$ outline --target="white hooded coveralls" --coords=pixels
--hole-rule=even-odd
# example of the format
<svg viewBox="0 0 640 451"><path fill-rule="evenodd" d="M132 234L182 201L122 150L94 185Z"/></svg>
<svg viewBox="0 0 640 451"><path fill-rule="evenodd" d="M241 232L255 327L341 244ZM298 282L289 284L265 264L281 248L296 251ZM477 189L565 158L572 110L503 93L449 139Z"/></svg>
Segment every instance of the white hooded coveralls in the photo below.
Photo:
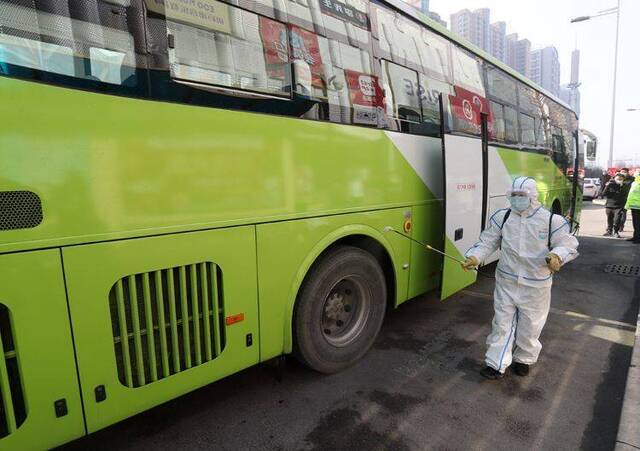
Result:
<svg viewBox="0 0 640 451"><path fill-rule="evenodd" d="M491 217L489 227L482 233L478 242L466 253L466 257L475 256L481 263L501 247L501 256L497 266L494 296L494 315L491 334L487 338L486 364L502 373L511 365L512 360L529 365L536 362L542 347L539 338L549 311L552 280L552 274L547 266L546 258L550 252L556 254L563 264L577 258L578 240L571 234L569 223L560 215L553 215L551 226L551 250L548 247L549 222L551 213L539 204L536 180L526 177L517 177L507 195L513 191L526 190L532 203L523 213L512 210L505 223L504 219L508 209L499 210Z"/></svg>

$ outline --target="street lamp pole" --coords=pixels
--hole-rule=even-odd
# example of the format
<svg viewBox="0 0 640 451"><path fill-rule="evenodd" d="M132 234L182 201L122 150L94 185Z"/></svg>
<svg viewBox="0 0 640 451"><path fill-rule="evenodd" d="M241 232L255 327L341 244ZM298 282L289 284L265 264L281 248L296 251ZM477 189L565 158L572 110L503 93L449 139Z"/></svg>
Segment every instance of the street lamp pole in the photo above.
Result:
<svg viewBox="0 0 640 451"><path fill-rule="evenodd" d="M614 64L613 87L612 109L611 116L610 143L608 166L609 168L613 166L614 137L615 127L616 105L617 83L617 75L619 40L620 11L620 4L621 0L618 0L616 19L616 30L615 49Z"/></svg>
<svg viewBox="0 0 640 451"><path fill-rule="evenodd" d="M601 11L595 15L589 16L583 16L577 17L571 20L571 23L576 23L586 21L596 17L599 17L616 13L616 29L615 50L614 63L613 86L613 92L611 118L610 131L610 145L608 163L608 168L613 166L614 135L615 129L616 104L617 84L617 74L618 58L619 40L620 12L621 0L618 0L617 7L608 9Z"/></svg>

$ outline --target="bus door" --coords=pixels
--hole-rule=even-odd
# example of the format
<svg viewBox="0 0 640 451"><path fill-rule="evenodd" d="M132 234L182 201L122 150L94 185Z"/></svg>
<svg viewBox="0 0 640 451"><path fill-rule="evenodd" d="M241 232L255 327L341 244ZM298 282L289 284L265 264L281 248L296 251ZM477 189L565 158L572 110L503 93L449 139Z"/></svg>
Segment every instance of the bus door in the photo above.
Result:
<svg viewBox="0 0 640 451"><path fill-rule="evenodd" d="M574 221L579 222L578 199L578 186L580 183L579 175L580 177L581 165L580 158L584 151L584 138L581 131L577 130L574 134L574 146L575 148L573 166L573 173L571 179L572 185L572 189L570 209L570 216L572 220L571 227L573 231L574 228Z"/></svg>
<svg viewBox="0 0 640 451"><path fill-rule="evenodd" d="M482 229L487 207L485 188L485 178L488 171L487 157L488 153L486 128L487 124L486 115L482 114L480 123L483 129L482 138L454 135L443 133L444 163L444 251L449 257L444 258L441 288L441 299L445 299L476 281L477 275L475 271L464 272L458 260L464 260L464 254L477 241Z"/></svg>

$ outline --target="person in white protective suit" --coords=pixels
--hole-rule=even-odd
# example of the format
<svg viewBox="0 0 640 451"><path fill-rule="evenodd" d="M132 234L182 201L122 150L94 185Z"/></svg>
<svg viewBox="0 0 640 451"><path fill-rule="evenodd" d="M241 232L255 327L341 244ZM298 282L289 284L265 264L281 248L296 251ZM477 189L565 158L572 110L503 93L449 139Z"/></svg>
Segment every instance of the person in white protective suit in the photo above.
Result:
<svg viewBox="0 0 640 451"><path fill-rule="evenodd" d="M497 211L491 218L489 227L481 234L478 242L466 253L463 268L469 270L476 267L500 248L501 256L497 266L494 296L494 315L491 334L487 337L486 367L480 372L489 379L502 379L506 369L513 364L512 368L517 375L526 376L529 372L529 367L536 362L542 347L539 339L550 308L550 299L553 274L563 265L577 257L578 240L571 234L569 223L561 215L553 215L539 203L536 181L529 177L517 177L507 193L511 208Z"/></svg>

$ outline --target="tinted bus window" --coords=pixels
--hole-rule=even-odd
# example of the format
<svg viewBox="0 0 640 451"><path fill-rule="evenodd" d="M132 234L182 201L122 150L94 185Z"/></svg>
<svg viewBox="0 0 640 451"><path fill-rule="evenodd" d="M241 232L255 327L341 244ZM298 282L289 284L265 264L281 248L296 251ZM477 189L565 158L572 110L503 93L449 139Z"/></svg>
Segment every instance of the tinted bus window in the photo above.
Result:
<svg viewBox="0 0 640 451"><path fill-rule="evenodd" d="M382 78L384 90L387 115L393 118L403 121L413 122L418 124L422 121L418 75L415 71L387 61L381 61L382 71Z"/></svg>
<svg viewBox="0 0 640 451"><path fill-rule="evenodd" d="M138 69L145 67L144 27L141 5L136 1L121 2L117 4L98 0L86 0L82 2L64 2L56 1L22 2L0 0L0 74L40 80L74 87L96 89L107 92L120 92L130 94L141 94L145 92Z"/></svg>
<svg viewBox="0 0 640 451"><path fill-rule="evenodd" d="M518 143L518 114L516 110L510 107L506 106L504 108L505 134L505 141L511 143Z"/></svg>
<svg viewBox="0 0 640 451"><path fill-rule="evenodd" d="M179 10L168 9L167 14L167 30L169 37L169 60L171 76L175 79L284 96L290 96L290 83L288 46L286 41L287 31L283 24L247 11L242 10L214 0L208 0L208 11L214 11L213 15L203 16L207 19L196 16L183 16Z"/></svg>
<svg viewBox="0 0 640 451"><path fill-rule="evenodd" d="M493 97L504 101L515 106L517 103L517 89L515 80L508 76L498 69L490 66L487 70L488 93Z"/></svg>
<svg viewBox="0 0 640 451"><path fill-rule="evenodd" d="M383 94L379 79L373 73L370 54L364 50L336 40L322 37L296 26L290 26L290 35L292 56L294 60L294 75L296 82L295 91L297 95L309 98L322 104L304 117L335 122L372 126L378 126L384 121L383 108Z"/></svg>
<svg viewBox="0 0 640 451"><path fill-rule="evenodd" d="M505 141L505 122L503 108L501 104L496 103L492 101L490 105L493 117L493 129L490 135L492 140L501 141Z"/></svg>
<svg viewBox="0 0 640 451"><path fill-rule="evenodd" d="M423 28L421 35L421 41L418 46L422 64L422 72L431 78L446 82L451 82L450 46L448 41Z"/></svg>
<svg viewBox="0 0 640 451"><path fill-rule="evenodd" d="M374 8L377 28L374 33L377 38L376 49L379 57L390 60L398 64L417 70L421 70L422 63L418 46L421 44L421 29L415 23L404 18L399 14L376 4Z"/></svg>
<svg viewBox="0 0 640 451"><path fill-rule="evenodd" d="M428 134L438 135L440 132L440 122L441 124L439 99L442 94L445 104L454 92L452 86L442 81L420 74L419 73L420 92L423 120Z"/></svg>
<svg viewBox="0 0 640 451"><path fill-rule="evenodd" d="M535 131L535 122L533 117L520 113L520 128L522 144L529 146L536 146Z"/></svg>
<svg viewBox="0 0 640 451"><path fill-rule="evenodd" d="M531 116L537 117L542 115L542 109L541 104L538 93L534 90L529 88L521 83L520 83L518 87L518 98L520 110L526 113Z"/></svg>
<svg viewBox="0 0 640 451"><path fill-rule="evenodd" d="M483 97L486 97L482 75L482 67L480 61L459 48L455 47L453 49L453 67L454 81L456 86L460 86Z"/></svg>

